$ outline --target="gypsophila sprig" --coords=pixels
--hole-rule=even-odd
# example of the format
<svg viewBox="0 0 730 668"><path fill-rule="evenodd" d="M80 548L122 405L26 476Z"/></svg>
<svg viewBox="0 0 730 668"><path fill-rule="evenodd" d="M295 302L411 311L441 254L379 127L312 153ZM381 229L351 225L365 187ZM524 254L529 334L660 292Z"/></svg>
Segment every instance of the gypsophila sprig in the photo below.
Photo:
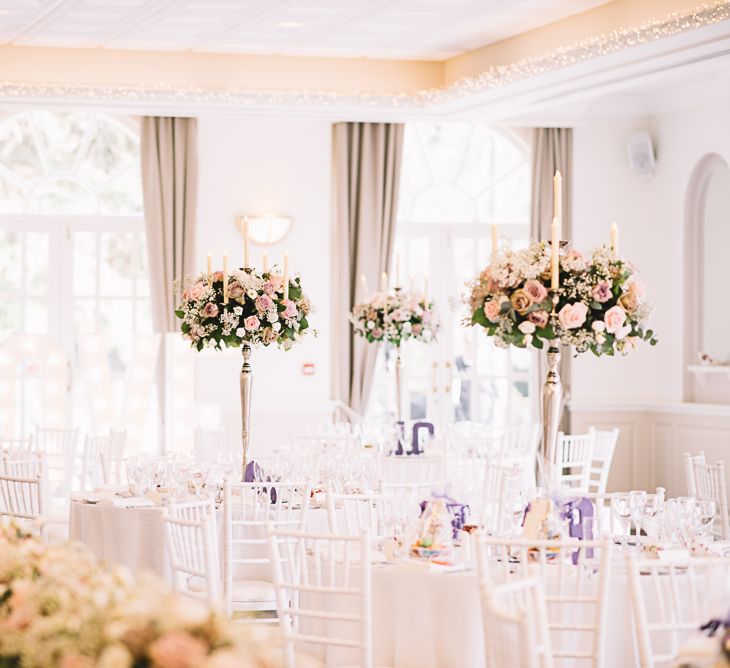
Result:
<svg viewBox="0 0 730 668"><path fill-rule="evenodd" d="M223 273L202 274L186 286L182 293L182 302L174 313L182 320L181 329L184 337L190 340L192 346L200 350L206 347L213 347L220 350L224 347L239 347L244 343L267 346L274 344L286 351L310 329L307 317L311 310L310 300L303 294L300 277L290 277L289 282L288 300L284 298L284 275L273 271L260 273L251 268L231 271L228 278L228 303L223 298Z"/></svg>
<svg viewBox="0 0 730 668"><path fill-rule="evenodd" d="M428 342L434 341L439 327L438 318L432 303L410 291L396 290L392 293L378 292L367 300L355 305L349 317L356 334L366 339L369 343L386 342L397 347L409 340Z"/></svg>
<svg viewBox="0 0 730 668"><path fill-rule="evenodd" d="M467 299L470 314L465 324L482 326L499 347L542 348L545 341L558 341L580 353L590 350L596 355L628 354L642 339L654 346L657 342L651 329L644 328L652 309L645 299L645 286L638 279L635 267L605 247L598 248L588 257L568 247L562 248L559 263L559 287L557 304L550 290L550 246L545 242L533 242L528 248L517 251L504 251L470 283Z"/></svg>

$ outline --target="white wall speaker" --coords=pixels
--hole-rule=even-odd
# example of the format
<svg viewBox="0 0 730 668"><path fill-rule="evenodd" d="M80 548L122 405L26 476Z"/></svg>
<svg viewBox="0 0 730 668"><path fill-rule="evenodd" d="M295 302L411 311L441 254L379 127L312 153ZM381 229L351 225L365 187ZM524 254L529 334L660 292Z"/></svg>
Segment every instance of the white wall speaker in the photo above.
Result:
<svg viewBox="0 0 730 668"><path fill-rule="evenodd" d="M648 132L637 132L630 135L626 143L629 164L631 171L640 175L646 178L653 176L656 164L654 149L651 137Z"/></svg>

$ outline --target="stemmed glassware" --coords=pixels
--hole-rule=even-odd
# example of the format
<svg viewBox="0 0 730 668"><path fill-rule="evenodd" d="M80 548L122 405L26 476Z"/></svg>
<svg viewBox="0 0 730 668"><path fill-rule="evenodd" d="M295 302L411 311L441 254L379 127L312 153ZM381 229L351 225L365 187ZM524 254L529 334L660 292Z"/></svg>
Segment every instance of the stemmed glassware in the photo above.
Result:
<svg viewBox="0 0 730 668"><path fill-rule="evenodd" d="M629 501L630 517L635 529L635 538L634 543L639 546L641 539L640 541L642 525L642 521L645 510L647 499L647 492L642 490L633 490L629 492Z"/></svg>
<svg viewBox="0 0 730 668"><path fill-rule="evenodd" d="M615 526L619 529L620 538L619 543L624 543L628 536L630 529L631 512L630 497L629 493L616 493L611 496L611 511Z"/></svg>

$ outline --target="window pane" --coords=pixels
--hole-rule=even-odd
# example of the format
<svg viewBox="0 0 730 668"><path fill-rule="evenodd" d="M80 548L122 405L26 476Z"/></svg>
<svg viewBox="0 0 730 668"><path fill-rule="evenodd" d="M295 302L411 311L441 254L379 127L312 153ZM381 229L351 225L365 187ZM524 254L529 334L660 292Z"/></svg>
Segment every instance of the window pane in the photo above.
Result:
<svg viewBox="0 0 730 668"><path fill-rule="evenodd" d="M133 235L129 233L106 233L100 235L100 293L105 296L113 296L118 295L131 296L133 292L134 269L133 258Z"/></svg>
<svg viewBox="0 0 730 668"><path fill-rule="evenodd" d="M77 332L84 332L90 334L96 333L98 330L97 324L96 301L94 298L78 298L74 300L74 318L75 328Z"/></svg>
<svg viewBox="0 0 730 668"><path fill-rule="evenodd" d="M25 266L26 288L29 295L43 295L47 294L49 263L49 235L45 233L38 233L28 232L25 236L26 243L25 252Z"/></svg>
<svg viewBox="0 0 730 668"><path fill-rule="evenodd" d="M78 151L90 122L90 118L88 114L74 112L70 113L62 113L50 111L34 111L32 117L40 138L42 147L51 170L69 172L73 170Z"/></svg>
<svg viewBox="0 0 730 668"><path fill-rule="evenodd" d="M97 212L96 196L78 182L68 178L60 177L44 182L33 190L28 205L28 210L32 213L77 214L93 214Z"/></svg>
<svg viewBox="0 0 730 668"><path fill-rule="evenodd" d="M431 187L416 197L411 213L411 221L424 222L461 222L468 223L477 221L477 212L474 199L467 193L454 185L439 185Z"/></svg>
<svg viewBox="0 0 730 668"><path fill-rule="evenodd" d="M22 238L20 233L16 232L0 230L0 248L2 248L2 252L0 252L0 290L16 290L20 289L21 277L21 266Z"/></svg>
<svg viewBox="0 0 730 668"><path fill-rule="evenodd" d="M19 299L15 299L3 297L0 301L0 331L5 330L22 330L21 303Z"/></svg>
<svg viewBox="0 0 730 668"><path fill-rule="evenodd" d="M113 177L120 173L139 157L139 141L119 123L102 117L98 119L95 134L79 170L79 176L91 183L93 187L98 188L105 184Z"/></svg>
<svg viewBox="0 0 730 668"><path fill-rule="evenodd" d="M105 214L142 214L142 189L141 176L138 165L134 165L113 181L99 193L101 212Z"/></svg>
<svg viewBox="0 0 730 668"><path fill-rule="evenodd" d="M131 299L108 299L100 301L100 330L106 334L111 373L125 373L130 361L131 347L131 326L133 314Z"/></svg>
<svg viewBox="0 0 730 668"><path fill-rule="evenodd" d="M30 184L40 179L43 175L42 163L34 142L28 114L17 114L6 119L0 123L0 161L18 178Z"/></svg>
<svg viewBox="0 0 730 668"><path fill-rule="evenodd" d="M45 300L29 299L26 303L26 315L24 331L29 333L40 334L48 334L48 309Z"/></svg>
<svg viewBox="0 0 730 668"><path fill-rule="evenodd" d="M85 296L96 294L97 276L97 234L92 232L75 232L73 236L73 264L74 272L73 285L74 295Z"/></svg>
<svg viewBox="0 0 730 668"><path fill-rule="evenodd" d="M23 211L25 199L26 191L8 178L0 175L0 214L19 213Z"/></svg>
<svg viewBox="0 0 730 668"><path fill-rule="evenodd" d="M146 239L146 235L141 234L136 236L137 242L137 284L136 288L138 296L149 296L150 292L149 283L148 257Z"/></svg>

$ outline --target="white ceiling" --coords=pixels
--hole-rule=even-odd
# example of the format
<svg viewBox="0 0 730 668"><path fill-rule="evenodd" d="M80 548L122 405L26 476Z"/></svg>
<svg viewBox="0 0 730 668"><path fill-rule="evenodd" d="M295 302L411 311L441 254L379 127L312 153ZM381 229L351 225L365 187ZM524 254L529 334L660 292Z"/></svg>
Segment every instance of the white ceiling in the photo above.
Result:
<svg viewBox="0 0 730 668"><path fill-rule="evenodd" d="M441 60L605 4L609 0L0 0L0 44L152 50L162 50L347 57Z"/></svg>

